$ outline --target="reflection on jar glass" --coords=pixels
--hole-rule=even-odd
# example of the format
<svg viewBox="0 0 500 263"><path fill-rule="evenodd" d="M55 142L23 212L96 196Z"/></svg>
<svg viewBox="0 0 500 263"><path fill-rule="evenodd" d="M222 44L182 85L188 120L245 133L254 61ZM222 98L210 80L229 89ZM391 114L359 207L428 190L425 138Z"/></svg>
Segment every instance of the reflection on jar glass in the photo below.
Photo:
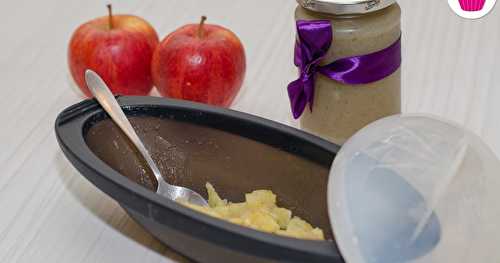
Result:
<svg viewBox="0 0 500 263"><path fill-rule="evenodd" d="M312 112L307 106L300 118L300 127L305 130L339 144L343 143L356 132L368 124L380 118L401 112L401 72L399 68L396 71L380 80L365 84L349 85L333 80L322 74L315 74L314 97ZM319 65L327 65L338 59L368 54L386 49L400 39L401 34L400 23L401 10L398 4L393 1L327 0L298 0L300 5L296 8L295 16L297 20L327 20L331 21L333 37L332 44ZM379 4L379 10L363 8L354 9L342 8L350 2L355 2L359 5L369 6L370 3ZM359 13L342 13L350 11ZM322 4L314 5L315 1ZM336 9L340 13L333 13ZM356 7L351 3L350 7Z"/></svg>

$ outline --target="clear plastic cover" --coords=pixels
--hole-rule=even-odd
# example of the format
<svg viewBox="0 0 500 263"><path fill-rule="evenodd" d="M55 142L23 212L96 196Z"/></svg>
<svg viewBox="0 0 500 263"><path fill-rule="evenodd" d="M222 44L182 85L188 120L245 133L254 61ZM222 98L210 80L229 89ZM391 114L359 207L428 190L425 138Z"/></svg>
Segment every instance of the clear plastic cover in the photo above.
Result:
<svg viewBox="0 0 500 263"><path fill-rule="evenodd" d="M433 262L500 262L500 163L493 153L477 136L455 124L427 116L408 115L388 117L371 124L349 139L338 154L331 169L328 190L328 203L330 218L337 243L346 261L352 263Z"/></svg>

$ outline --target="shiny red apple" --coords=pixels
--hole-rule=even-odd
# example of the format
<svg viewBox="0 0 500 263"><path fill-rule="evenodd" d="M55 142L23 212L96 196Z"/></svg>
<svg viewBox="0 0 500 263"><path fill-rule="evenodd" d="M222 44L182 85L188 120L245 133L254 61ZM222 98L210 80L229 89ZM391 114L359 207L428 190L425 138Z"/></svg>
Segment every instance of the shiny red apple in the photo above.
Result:
<svg viewBox="0 0 500 263"><path fill-rule="evenodd" d="M70 41L68 52L68 62L72 76L85 95L91 97L91 93L88 89L84 80L84 73L86 69L91 69L98 73L108 85L114 94L129 95L147 95L153 87L151 72L151 60L154 51L159 42L158 35L150 24L137 16L127 15L111 15L111 5L108 5L109 15L104 17L97 18L81 25L74 33Z"/></svg>
<svg viewBox="0 0 500 263"><path fill-rule="evenodd" d="M153 56L152 65L152 74L155 86L163 96L205 103L213 105L227 107L231 104L241 87L244 78L246 66L245 52L242 44L236 35L226 28L216 25L204 24L206 17L202 17L201 23L185 25L167 36L158 46Z"/></svg>

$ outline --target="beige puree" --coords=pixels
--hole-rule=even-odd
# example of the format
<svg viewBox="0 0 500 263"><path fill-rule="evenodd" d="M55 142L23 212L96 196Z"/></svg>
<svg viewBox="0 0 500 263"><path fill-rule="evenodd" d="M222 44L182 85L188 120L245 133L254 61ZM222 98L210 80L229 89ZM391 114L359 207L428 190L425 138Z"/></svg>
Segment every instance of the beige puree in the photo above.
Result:
<svg viewBox="0 0 500 263"><path fill-rule="evenodd" d="M316 74L314 103L312 113L307 106L300 120L301 128L339 144L343 143L357 131L372 122L383 117L401 112L400 69L391 75L380 81L363 85L345 85L330 79L320 74ZM324 14L308 10L298 5L295 13L296 19L308 20L327 19L332 20L333 30L333 40L332 45L321 65L328 64L339 58L372 53L386 48L399 39L400 35L400 17L401 11L398 4L394 4L386 8L372 13L351 15L340 15Z"/></svg>

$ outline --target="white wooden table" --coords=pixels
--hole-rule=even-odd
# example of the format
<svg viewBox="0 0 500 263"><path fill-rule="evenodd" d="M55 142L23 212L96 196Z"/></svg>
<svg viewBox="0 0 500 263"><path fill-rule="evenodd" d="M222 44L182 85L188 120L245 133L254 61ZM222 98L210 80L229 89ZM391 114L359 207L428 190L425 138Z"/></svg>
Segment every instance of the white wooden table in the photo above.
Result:
<svg viewBox="0 0 500 263"><path fill-rule="evenodd" d="M115 202L95 188L75 171L59 150L53 131L54 121L58 111L82 99L69 75L66 59L66 49L71 33L80 23L106 13L105 2L96 0L76 1L51 0L39 1L20 0L3 3L0 9L0 90L1 120L0 143L0 262L166 262L187 261L158 242L128 217ZM403 96L404 111L433 113L462 123L478 134L500 155L500 77L500 5L484 20L466 21L454 15L448 7L446 0L399 0L403 10L404 43ZM248 62L246 82L233 108L292 125L286 91L286 84L293 79L296 71L292 64L292 51L294 36L293 12L296 4L293 0L252 1L158 0L122 1L113 2L116 12L131 13L144 17L154 25L162 37L185 23L198 21L200 15L207 15L210 22L225 25L237 33L245 44Z"/></svg>

